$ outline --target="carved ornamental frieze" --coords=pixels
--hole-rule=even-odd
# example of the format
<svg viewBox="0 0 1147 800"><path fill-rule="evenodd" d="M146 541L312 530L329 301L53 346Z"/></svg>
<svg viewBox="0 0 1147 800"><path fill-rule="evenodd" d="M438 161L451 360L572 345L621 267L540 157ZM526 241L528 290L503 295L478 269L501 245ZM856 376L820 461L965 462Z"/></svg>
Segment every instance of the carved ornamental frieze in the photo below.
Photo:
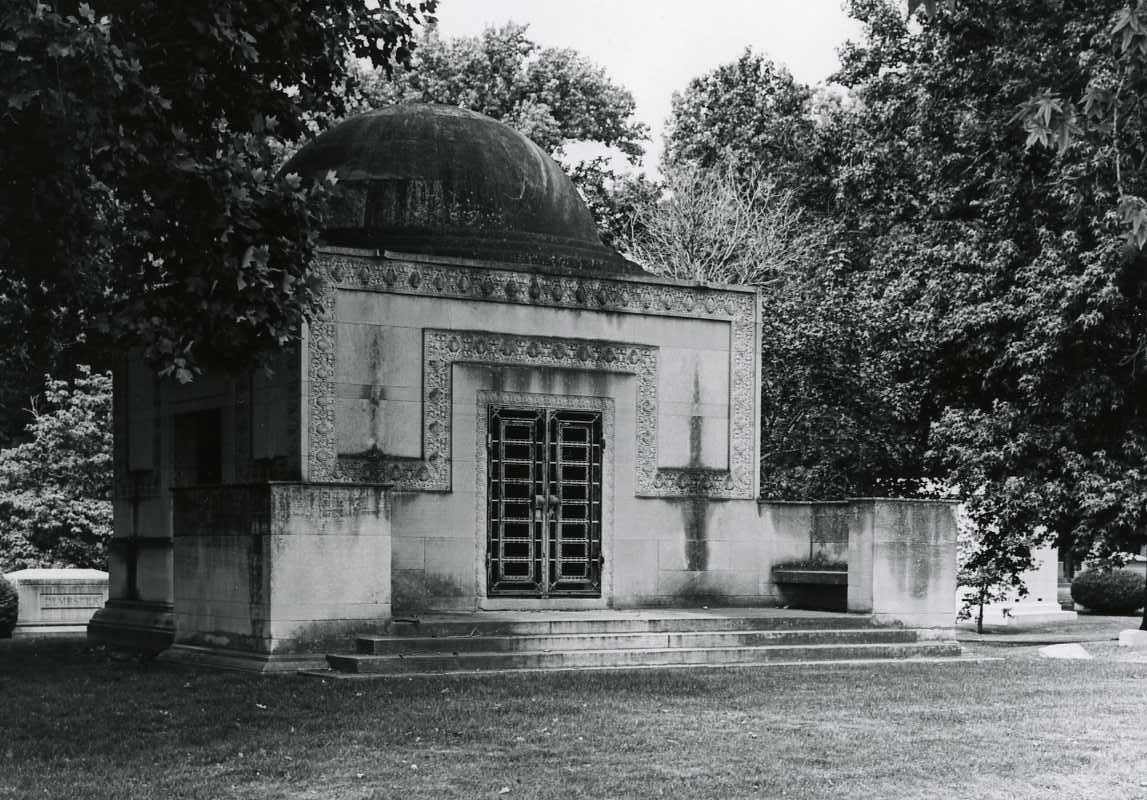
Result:
<svg viewBox="0 0 1147 800"><path fill-rule="evenodd" d="M308 351L308 461L310 481L388 481L401 490L450 491L450 378L453 363L551 367L633 374L637 381L636 487L638 496L675 497L750 498L754 496L756 414L756 294L724 289L633 280L529 273L502 269L325 255L323 265L329 278L319 314L310 325ZM731 327L729 469L658 468L657 447L657 348L649 345L583 339L426 329L423 335L423 458L338 455L335 437L336 324L334 318L335 292L343 289L552 307L726 321Z"/></svg>

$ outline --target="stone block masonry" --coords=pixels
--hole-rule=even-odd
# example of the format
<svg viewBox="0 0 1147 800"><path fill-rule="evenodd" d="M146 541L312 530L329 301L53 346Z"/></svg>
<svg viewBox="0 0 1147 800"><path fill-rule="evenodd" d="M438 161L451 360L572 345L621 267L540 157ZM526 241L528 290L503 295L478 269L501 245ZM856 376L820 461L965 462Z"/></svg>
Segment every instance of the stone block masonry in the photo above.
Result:
<svg viewBox="0 0 1147 800"><path fill-rule="evenodd" d="M956 502L883 498L856 498L837 502L761 502L762 533L772 549L768 566L819 559L847 561L847 611L872 614L877 621L915 627L950 628L956 623L956 515L958 506ZM777 603L788 603L792 596L784 592L774 574L768 579Z"/></svg>
<svg viewBox="0 0 1147 800"><path fill-rule="evenodd" d="M391 567L390 502L386 486L273 482L264 484L188 488L174 491L174 644L166 657L265 670L294 669L311 654L338 648L352 635L388 619L391 613Z"/></svg>

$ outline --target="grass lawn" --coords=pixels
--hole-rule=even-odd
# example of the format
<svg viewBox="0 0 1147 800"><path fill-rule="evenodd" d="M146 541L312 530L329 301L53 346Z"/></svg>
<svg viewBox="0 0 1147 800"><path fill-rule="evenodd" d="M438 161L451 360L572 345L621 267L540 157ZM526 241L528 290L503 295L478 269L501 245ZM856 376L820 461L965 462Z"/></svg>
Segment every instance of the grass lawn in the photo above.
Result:
<svg viewBox="0 0 1147 800"><path fill-rule="evenodd" d="M339 681L187 671L171 666L112 660L105 651L72 641L0 641L0 798L154 799L171 798L690 798L1020 798L1147 798L1147 664L1042 660L1021 648L1007 648L1007 660L980 663L791 667L680 671L647 671Z"/></svg>

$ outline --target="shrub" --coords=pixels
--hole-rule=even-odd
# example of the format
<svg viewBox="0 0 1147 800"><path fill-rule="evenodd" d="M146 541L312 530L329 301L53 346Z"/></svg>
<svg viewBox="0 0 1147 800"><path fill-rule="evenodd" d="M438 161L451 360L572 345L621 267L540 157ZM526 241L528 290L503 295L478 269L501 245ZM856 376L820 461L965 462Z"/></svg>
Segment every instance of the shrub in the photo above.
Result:
<svg viewBox="0 0 1147 800"><path fill-rule="evenodd" d="M28 441L0 451L0 574L25 568L63 566L104 568L112 526L112 454L111 409L112 384L110 374L94 372L81 364L71 382L47 377L44 397L33 399L31 423L27 427Z"/></svg>
<svg viewBox="0 0 1147 800"><path fill-rule="evenodd" d="M1071 596L1076 603L1090 610L1100 612L1132 612L1144 606L1144 577L1133 571L1116 569L1117 570L1088 570L1076 576L1071 585Z"/></svg>
<svg viewBox="0 0 1147 800"><path fill-rule="evenodd" d="M795 559L779 562L773 565L773 570L798 570L847 571L847 561L830 559L821 552L809 558L803 559Z"/></svg>
<svg viewBox="0 0 1147 800"><path fill-rule="evenodd" d="M16 626L18 614L18 594L12 583L0 575L0 638L9 638Z"/></svg>

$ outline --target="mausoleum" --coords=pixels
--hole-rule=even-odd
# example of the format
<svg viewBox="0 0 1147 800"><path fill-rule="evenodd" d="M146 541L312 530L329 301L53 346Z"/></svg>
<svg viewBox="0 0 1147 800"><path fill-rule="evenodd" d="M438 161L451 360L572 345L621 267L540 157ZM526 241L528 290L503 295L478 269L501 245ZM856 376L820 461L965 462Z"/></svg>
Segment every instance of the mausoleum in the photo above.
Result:
<svg viewBox="0 0 1147 800"><path fill-rule="evenodd" d="M427 611L619 609L700 605L769 606L779 602L770 567L779 558L814 554L802 509L758 504L761 298L751 289L681 282L653 276L602 244L587 209L560 166L528 139L500 122L457 108L407 104L348 119L305 146L284 168L311 178L336 173L341 194L326 223L318 267L324 282L321 311L271 373L207 377L185 386L159 381L139 362L128 358L115 375L115 531L109 601L92 622L90 633L108 640L271 661L335 646L355 634ZM899 579L917 622L937 625L951 608L954 537L942 507L916 528L928 569ZM875 610L872 565L880 541L867 544L868 586L856 586L858 610ZM832 546L864 549L860 536ZM867 527L884 512L872 506Z"/></svg>

